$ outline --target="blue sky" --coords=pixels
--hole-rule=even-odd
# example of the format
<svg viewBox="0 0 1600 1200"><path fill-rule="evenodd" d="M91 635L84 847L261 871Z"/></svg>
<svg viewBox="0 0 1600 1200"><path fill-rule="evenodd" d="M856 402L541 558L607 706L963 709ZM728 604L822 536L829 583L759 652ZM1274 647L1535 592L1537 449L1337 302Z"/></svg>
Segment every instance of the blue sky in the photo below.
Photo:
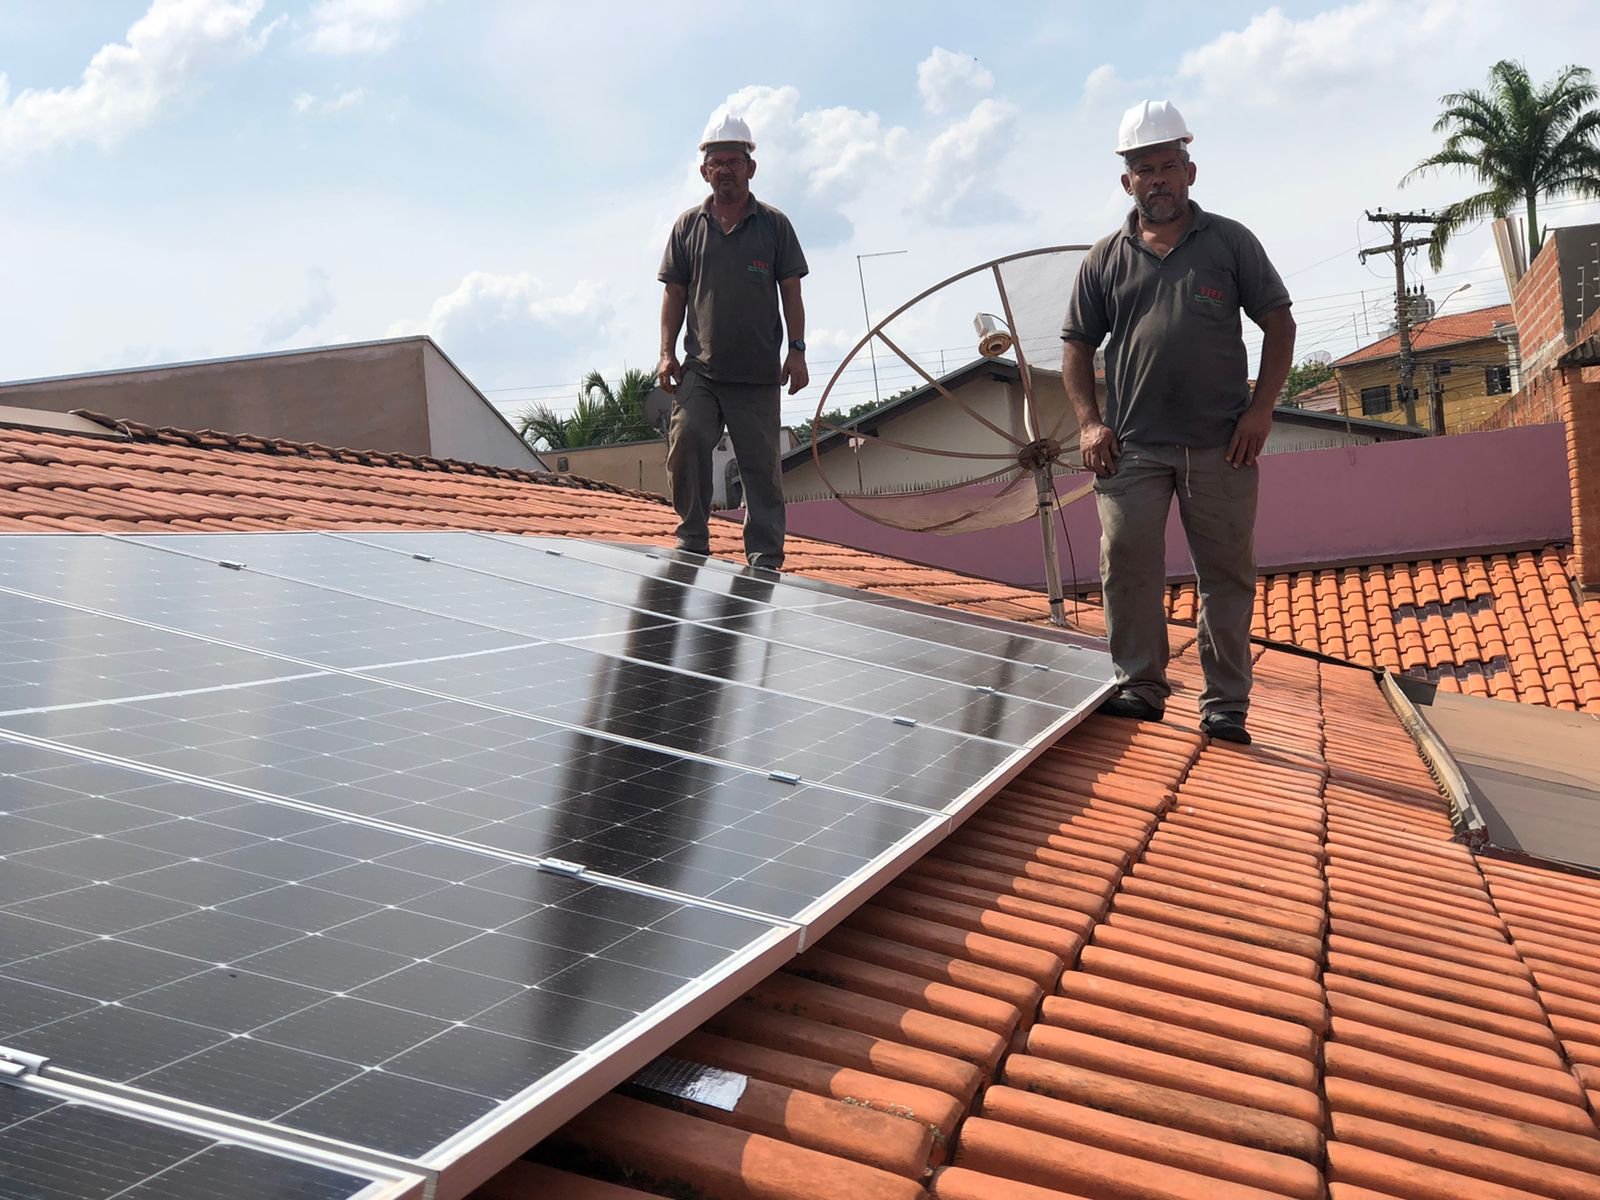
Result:
<svg viewBox="0 0 1600 1200"><path fill-rule="evenodd" d="M1359 265L1363 208L1438 206L1466 190L1451 176L1400 189L1399 177L1437 144L1430 130L1442 92L1482 85L1495 58L1520 57L1539 80L1596 44L1589 4L1557 0L1511 7L1472 0L1364 0L1343 4L1088 4L809 3L801 11L737 2L707 11L676 5L469 0L5 0L0 9L0 253L10 278L0 298L0 378L15 379L429 331L494 401L514 413L531 398L568 407L583 373L655 364L659 253L673 215L699 198L694 145L711 112L726 103L748 114L760 145L755 192L793 216L813 269L806 286L814 386L785 405L790 420L808 418L833 367L864 331L856 255L906 250L863 263L875 317L941 278L1000 254L1101 237L1126 210L1112 148L1121 109L1145 96L1174 99L1195 130L1196 200L1255 228L1296 295L1302 348L1344 353L1379 333L1392 273L1386 259ZM1429 290L1436 299L1468 281L1447 312L1505 299L1488 232L1463 236ZM923 349L971 357L962 325L936 322L919 331ZM857 368L835 386L841 405L871 397L870 376ZM1569 204L1547 210L1557 225L1600 220L1600 207ZM886 392L909 381L897 365L883 372Z"/></svg>

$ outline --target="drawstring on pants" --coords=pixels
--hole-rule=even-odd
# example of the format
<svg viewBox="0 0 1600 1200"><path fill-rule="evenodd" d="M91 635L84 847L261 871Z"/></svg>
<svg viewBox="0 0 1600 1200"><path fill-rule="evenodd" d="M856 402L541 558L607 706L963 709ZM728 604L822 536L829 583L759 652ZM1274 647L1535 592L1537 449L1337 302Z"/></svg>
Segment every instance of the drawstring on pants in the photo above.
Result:
<svg viewBox="0 0 1600 1200"><path fill-rule="evenodd" d="M1184 484L1186 496L1192 499L1192 489L1190 486L1190 448L1185 445L1185 463Z"/></svg>

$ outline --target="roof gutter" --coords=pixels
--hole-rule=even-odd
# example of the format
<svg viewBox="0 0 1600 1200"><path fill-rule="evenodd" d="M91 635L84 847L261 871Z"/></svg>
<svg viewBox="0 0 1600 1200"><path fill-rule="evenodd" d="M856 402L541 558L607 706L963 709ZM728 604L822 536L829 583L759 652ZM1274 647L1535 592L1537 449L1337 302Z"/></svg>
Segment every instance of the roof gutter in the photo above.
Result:
<svg viewBox="0 0 1600 1200"><path fill-rule="evenodd" d="M1385 668L1380 674L1380 685L1391 708L1400 719L1451 802L1452 823L1457 836L1471 851L1478 852L1488 847L1488 833L1479 802L1481 798L1443 741L1423 717L1399 684L1393 673Z"/></svg>

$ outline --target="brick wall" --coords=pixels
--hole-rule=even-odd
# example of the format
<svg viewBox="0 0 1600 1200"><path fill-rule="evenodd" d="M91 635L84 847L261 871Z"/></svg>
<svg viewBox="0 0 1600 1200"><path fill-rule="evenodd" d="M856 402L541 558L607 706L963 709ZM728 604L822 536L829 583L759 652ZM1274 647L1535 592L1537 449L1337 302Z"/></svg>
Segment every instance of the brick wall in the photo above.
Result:
<svg viewBox="0 0 1600 1200"><path fill-rule="evenodd" d="M1564 308L1558 241L1552 237L1547 239L1514 290L1512 300L1524 373L1530 376L1550 362L1565 348L1566 316Z"/></svg>
<svg viewBox="0 0 1600 1200"><path fill-rule="evenodd" d="M1600 592L1600 368L1581 369L1570 367L1557 372L1556 384L1566 425L1567 455L1574 530L1574 552L1569 563L1574 576L1585 592Z"/></svg>

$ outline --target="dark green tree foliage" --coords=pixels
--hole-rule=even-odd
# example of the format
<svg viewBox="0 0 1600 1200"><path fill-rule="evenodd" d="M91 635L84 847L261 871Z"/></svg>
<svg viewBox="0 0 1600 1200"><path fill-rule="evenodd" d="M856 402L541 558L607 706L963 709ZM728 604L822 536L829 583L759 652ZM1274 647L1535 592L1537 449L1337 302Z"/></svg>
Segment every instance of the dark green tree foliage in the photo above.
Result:
<svg viewBox="0 0 1600 1200"><path fill-rule="evenodd" d="M652 440L662 436L645 418L645 400L657 384L657 373L626 368L615 391L598 371L592 371L582 382L575 407L570 414L563 415L542 404L529 405L515 422L518 434L536 450L555 450Z"/></svg>
<svg viewBox="0 0 1600 1200"><path fill-rule="evenodd" d="M1569 65L1543 86L1535 87L1522 64L1505 59L1492 66L1488 91L1469 90L1440 97L1445 107L1432 130L1447 135L1440 150L1417 165L1401 182L1440 168L1454 167L1476 178L1484 190L1441 209L1429 251L1433 270L1440 270L1448 239L1468 224L1509 215L1520 205L1525 206L1530 260L1538 251L1537 203L1539 196L1565 194L1591 199L1600 198L1600 111L1593 107L1598 94L1589 69Z"/></svg>
<svg viewBox="0 0 1600 1200"><path fill-rule="evenodd" d="M1290 369L1280 403L1286 404L1300 394L1320 385L1333 377L1333 370L1330 365L1308 360Z"/></svg>

